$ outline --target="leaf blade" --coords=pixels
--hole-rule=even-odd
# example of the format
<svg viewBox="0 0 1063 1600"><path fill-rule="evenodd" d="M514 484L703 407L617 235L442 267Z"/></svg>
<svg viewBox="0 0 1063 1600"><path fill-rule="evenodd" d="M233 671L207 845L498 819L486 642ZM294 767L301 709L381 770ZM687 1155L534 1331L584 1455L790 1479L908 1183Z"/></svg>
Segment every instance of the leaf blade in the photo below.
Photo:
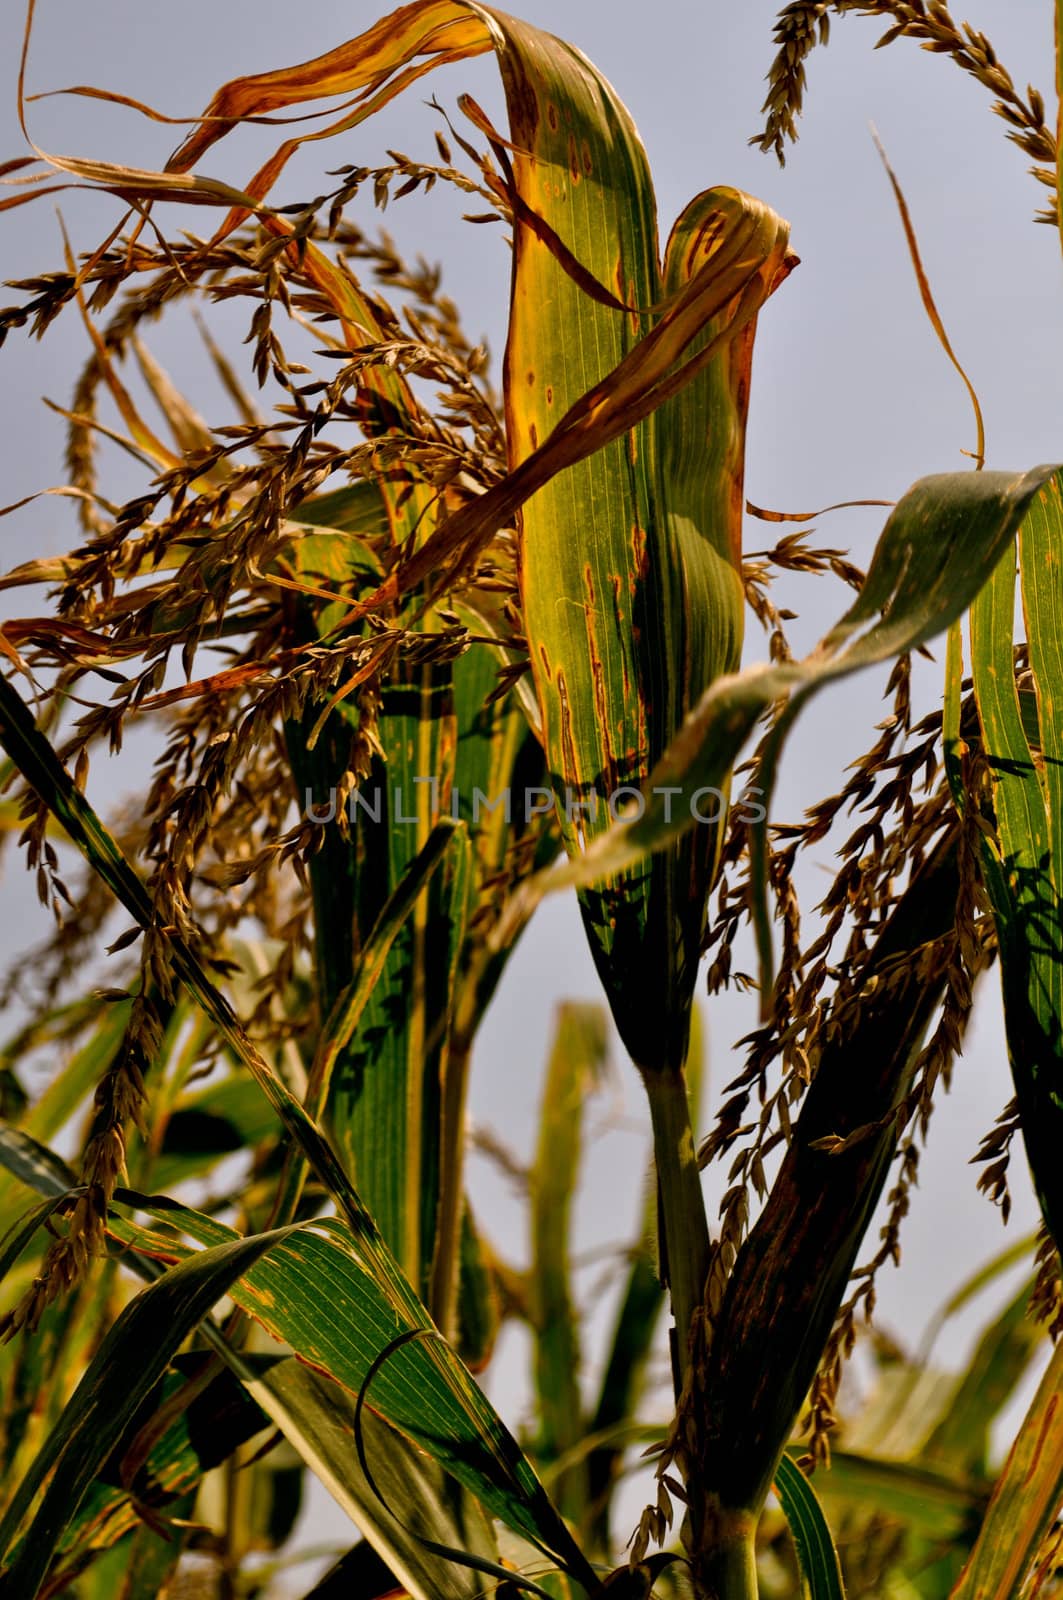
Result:
<svg viewBox="0 0 1063 1600"><path fill-rule="evenodd" d="M837 1550L813 1487L789 1455L781 1458L775 1477L774 1488L788 1522L798 1556L802 1577L802 1588L809 1600L844 1600L844 1590Z"/></svg>

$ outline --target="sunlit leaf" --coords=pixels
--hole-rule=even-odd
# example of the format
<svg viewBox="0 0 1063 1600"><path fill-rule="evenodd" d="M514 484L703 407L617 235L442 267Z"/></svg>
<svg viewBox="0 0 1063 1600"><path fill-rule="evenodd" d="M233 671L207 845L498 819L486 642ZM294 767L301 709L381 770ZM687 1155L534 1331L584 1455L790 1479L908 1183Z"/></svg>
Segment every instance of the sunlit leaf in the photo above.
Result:
<svg viewBox="0 0 1063 1600"><path fill-rule="evenodd" d="M184 1261L138 1297L117 1320L95 1356L59 1422L11 1501L0 1526L0 1594L32 1600L46 1571L57 1539L77 1510L95 1474L106 1459L126 1423L160 1377L172 1355L238 1275L279 1241L280 1234L261 1234L249 1239L232 1239ZM48 1480L43 1496L17 1551L13 1542L36 1494Z"/></svg>
<svg viewBox="0 0 1063 1600"><path fill-rule="evenodd" d="M559 1557L577 1573L587 1570L519 1447L480 1390L435 1333L422 1308L414 1304L402 1320L363 1264L344 1227L333 1218L302 1225L276 1248L228 1290L232 1299L307 1363L329 1374L352 1395L359 1394L376 1359L401 1333L433 1334L402 1345L372 1379L371 1406L475 1493L486 1508ZM234 1237L232 1230L175 1202L127 1196L150 1213L210 1247ZM156 1234L148 1235L115 1217L110 1225L117 1237L135 1246L182 1257L187 1249ZM329 1304L324 1307L319 1285L329 1283Z"/></svg>
<svg viewBox="0 0 1063 1600"><path fill-rule="evenodd" d="M643 814L613 827L575 860L551 869L539 881L539 891L592 882L637 861L698 825L700 808L726 778L758 721L776 700L789 699L768 747L759 777L762 790L746 800L762 853L766 813L785 736L804 703L828 683L918 647L942 631L967 608L994 571L1036 496L1057 469L1045 466L1020 475L995 472L945 474L921 480L898 503L881 536L864 586L854 605L801 663L756 666L718 680L704 695L645 784ZM764 970L770 977L771 957L765 908L761 907L759 932Z"/></svg>
<svg viewBox="0 0 1063 1600"><path fill-rule="evenodd" d="M1063 1433L1058 1424L1059 1391L1063 1378L1063 1344L1058 1344L1012 1447L993 1494L972 1553L952 1593L951 1600L1013 1600L1046 1535L1053 1526L1063 1499Z"/></svg>
<svg viewBox="0 0 1063 1600"><path fill-rule="evenodd" d="M781 1458L775 1477L774 1487L790 1528L798 1558L804 1600L843 1600L844 1591L837 1551L813 1487L797 1465L788 1455Z"/></svg>
<svg viewBox="0 0 1063 1600"><path fill-rule="evenodd" d="M1027 1152L1041 1208L1057 1242L1063 1237L1063 1185L1057 1154L1063 1119L1063 698L1063 651L1058 623L1063 607L1063 479L1059 473L1043 485L1021 523L1018 546L1030 668L1037 701L1039 749L1031 748L1024 725L1014 673L1015 556L1009 546L971 611L972 675L994 812L993 837L984 839L983 857L1000 947L1006 1035Z"/></svg>

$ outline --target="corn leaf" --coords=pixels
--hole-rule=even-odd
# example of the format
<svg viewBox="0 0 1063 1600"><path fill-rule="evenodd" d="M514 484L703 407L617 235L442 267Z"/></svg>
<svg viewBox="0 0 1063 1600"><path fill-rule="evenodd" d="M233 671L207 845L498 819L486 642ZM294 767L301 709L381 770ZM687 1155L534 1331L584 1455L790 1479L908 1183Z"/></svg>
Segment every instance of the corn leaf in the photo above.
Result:
<svg viewBox="0 0 1063 1600"><path fill-rule="evenodd" d="M540 1428L536 1455L547 1464L573 1448L583 1434L584 1422L580 1383L580 1338L571 1278L570 1253L571 1210L579 1177L585 1102L602 1074L607 1048L606 1015L599 1006L569 1002L559 1006L544 1084L536 1152L530 1175L531 1223L530 1308L534 1334L534 1369ZM559 1507L570 1521L580 1523L587 1503L585 1474L576 1469L562 1477L554 1491Z"/></svg>
<svg viewBox="0 0 1063 1600"><path fill-rule="evenodd" d="M591 1530L596 1548L606 1551L612 1548L610 1521L613 1509L611 1488L621 1469L624 1453L631 1442L626 1431L629 1420L636 1415L665 1297L658 1260L660 1246L656 1173L652 1160L646 1175L641 1230L630 1251L630 1267L609 1339L608 1350L595 1406L587 1426L587 1435L594 1441L587 1453L588 1497L591 1510ZM686 1070L693 1128L697 1129L702 1092L706 1075L704 1033L701 1009L695 1005L691 1013L691 1033Z"/></svg>
<svg viewBox="0 0 1063 1600"><path fill-rule="evenodd" d="M275 1246L282 1234L275 1233L233 1240L204 1251L173 1269L126 1308L105 1338L58 1423L10 1502L0 1525L0 1594L31 1600L37 1592L58 1540L133 1413L149 1394L183 1341L247 1266ZM49 1483L17 1551L13 1550L15 1538L46 1478Z"/></svg>
<svg viewBox="0 0 1063 1600"><path fill-rule="evenodd" d="M61 1303L47 1308L32 1339L11 1342L3 1348L2 1383L6 1410L0 1434L0 1507L9 1500L69 1398L75 1384L114 1314L109 1299L114 1290L114 1268L106 1267L93 1280L77 1286ZM5 1283L5 1301L12 1304L31 1290L34 1279L38 1277L47 1237L28 1241L21 1262L10 1272Z"/></svg>
<svg viewBox="0 0 1063 1600"><path fill-rule="evenodd" d="M526 723L516 691L497 696L498 652L484 644L474 644L452 666L455 745L450 809L466 826L472 849L473 898L476 914L468 923L459 950L440 1100L439 1190L434 1256L428 1304L438 1325L449 1333L455 1330L455 1305L463 1250L472 1241L462 1234L463 1160L466 1131L466 1094L473 1038L516 945L520 929L504 950L492 948L487 935L497 922L512 888L556 854L557 839L550 815L530 814L523 797L543 785L545 773L542 749Z"/></svg>
<svg viewBox="0 0 1063 1600"><path fill-rule="evenodd" d="M609 822L603 803L614 788L642 780L689 707L713 677L737 665L743 620L738 550L744 424L753 320L787 268L785 226L765 206L727 189L695 199L673 231L662 267L658 259L655 205L644 153L626 110L584 57L553 37L470 0L414 0L358 37L306 64L232 81L220 90L163 175L120 174L130 192L220 201L220 188L190 171L239 120L337 94L355 97L326 127L287 139L243 190L311 287L337 312L352 350L383 334L371 298L264 203L296 148L358 126L433 66L495 50L510 110L505 146L488 129L515 217L515 265L507 362L507 412L512 471L504 480L441 520L438 498L411 470L383 475L382 491L394 549L403 556L366 606L443 593L501 527L526 508L521 543L525 618L551 774L564 808L569 847ZM625 1043L645 1065L681 1065L706 893L722 816L672 851L669 859L624 879L610 898L583 896L588 930ZM365 369L365 428L372 438L403 431L418 410L404 379L384 362ZM116 170L62 159L59 170L113 188ZM632 1008L630 975L639 961L654 1004ZM580 821L568 812L569 790L578 806L598 795L600 818ZM232 231L253 207L236 197L217 237Z"/></svg>
<svg viewBox="0 0 1063 1600"><path fill-rule="evenodd" d="M384 681L376 724L381 752L345 815L325 824L323 844L310 863L321 1006L334 1017L359 982L357 1025L346 1025L342 1042L318 1063L323 1088L318 1105L388 1242L444 1327L451 1323L461 1205L460 1141L471 1030L503 968L505 957L486 955L482 932L468 938L466 926L473 882L499 899L521 859L519 852L506 867L514 767L529 769L526 731L511 695L503 705L484 706L497 681L494 651L475 645L456 663L394 667ZM381 495L340 493L307 502L300 515L335 522L328 534L299 544L293 553L301 579L348 592L361 576L359 550L382 510ZM323 718L320 706L310 706L302 725L288 724L288 745L299 786L314 806L345 792L351 737L361 718L345 701ZM451 817L467 818L474 854L455 838L446 869L413 901L368 981L366 947L407 874L428 848L433 829L452 827ZM308 627L319 635L342 620L339 607L303 605Z"/></svg>
<svg viewBox="0 0 1063 1600"><path fill-rule="evenodd" d="M179 1502L194 1492L205 1473L228 1458L235 1449L268 1428L269 1418L230 1374L198 1353L175 1356L171 1369L139 1406L95 1478L61 1539L50 1581L54 1582L59 1572L96 1556L145 1525L140 1519L141 1507L168 1517L182 1514Z"/></svg>
<svg viewBox="0 0 1063 1600"><path fill-rule="evenodd" d="M0 1240L0 1283L5 1278L23 1252L30 1244L38 1232L63 1204L66 1198L66 1191L29 1209L8 1228Z"/></svg>
<svg viewBox="0 0 1063 1600"><path fill-rule="evenodd" d="M375 1413L364 1412L361 1420L367 1456L382 1503L367 1481L355 1447L353 1399L323 1375L289 1357L256 1362L233 1352L232 1360L244 1373L248 1390L351 1519L414 1600L472 1600L483 1591L482 1577L425 1549L425 1542L456 1546L488 1560L497 1556L489 1523L469 1497L456 1504L434 1464Z"/></svg>
<svg viewBox="0 0 1063 1600"><path fill-rule="evenodd" d="M992 795L993 837L984 841L983 858L1000 948L1006 1036L1027 1153L1043 1215L1058 1244L1063 1237L1063 1177L1057 1157L1063 1121L1063 713L1063 648L1058 627L1063 605L1063 473L1044 484L1020 526L1018 548L1030 668L1037 700L1039 746L1031 746L1024 726L1014 673L1015 553L1009 545L971 611L972 677Z"/></svg>
<svg viewBox="0 0 1063 1600"><path fill-rule="evenodd" d="M193 950L177 936L166 936L174 975L183 981L235 1054L248 1067L317 1176L336 1200L345 1222L331 1224L356 1245L357 1257L350 1256L356 1305L364 1302L381 1335L373 1356L386 1345L396 1327L429 1328L431 1322L319 1127L268 1066L205 971ZM487 1505L495 1501L498 1516L510 1519L581 1577L589 1573L584 1560L523 1457L475 1384L446 1346L434 1340L417 1349L440 1392L447 1391L456 1414L475 1419L467 1424L477 1439L488 1441L486 1473L459 1467L455 1476L472 1476ZM151 925L152 907L143 886L32 720L15 691L0 677L0 738L23 774L64 826L97 872L142 926ZM312 1277L309 1309L319 1309L318 1278ZM445 1453L451 1448L446 1438L431 1438L429 1448ZM492 1488L490 1471L502 1473Z"/></svg>
<svg viewBox="0 0 1063 1600"><path fill-rule="evenodd" d="M126 1484L96 1480L62 1541L63 1565L75 1561L85 1549L101 1550L124 1536L138 1520L132 1490L140 1503L164 1506L194 1484L235 1446L272 1421L418 1600L468 1600L480 1590L463 1569L424 1550L423 1539L471 1550L487 1560L496 1554L491 1530L469 1496L459 1502L441 1490L438 1468L372 1412L362 1417L374 1478L387 1503L398 1509L413 1531L385 1509L365 1478L354 1442L354 1401L334 1383L292 1358L256 1357L239 1352L218 1332L210 1340L251 1398L241 1406L225 1383L215 1378L174 1419L137 1470L136 1480ZM8 1160L36 1189L47 1192L56 1185L55 1158L38 1146L27 1152L27 1139L0 1129L0 1160ZM35 1207L18 1230L21 1245L65 1197L65 1191ZM124 1262L151 1275L158 1270L153 1261L128 1251ZM179 1385L168 1377L159 1398L168 1400ZM44 1332L23 1346L38 1354Z"/></svg>
<svg viewBox="0 0 1063 1600"><path fill-rule="evenodd" d="M232 1299L306 1362L328 1374L352 1395L359 1395L376 1360L401 1334L424 1333L434 1337L413 1339L399 1347L374 1376L369 1397L373 1408L474 1492L485 1507L541 1547L567 1557L575 1571L587 1573L522 1452L489 1403L441 1341L420 1309L397 1322L395 1309L362 1264L341 1223L327 1218L301 1225L270 1271L266 1258L228 1290ZM210 1247L235 1236L226 1226L165 1198L136 1196L120 1190L119 1196ZM116 1238L133 1247L180 1257L188 1252L170 1235L149 1234L114 1215L109 1225ZM320 1284L329 1283L328 1308L322 1304Z"/></svg>
<svg viewBox="0 0 1063 1600"><path fill-rule="evenodd" d="M975 1271L952 1293L930 1321L921 1342L920 1357L925 1360L941 1328L947 1320L959 1312L986 1287L1016 1264L1032 1260L1038 1241L1038 1233L1031 1233L1013 1241Z"/></svg>
<svg viewBox="0 0 1063 1600"><path fill-rule="evenodd" d="M983 1332L945 1411L926 1440L920 1459L928 1466L951 1467L970 1477L983 1476L988 1472L989 1433L993 1421L1008 1402L1047 1334L1044 1325L1030 1316L1030 1297L1035 1283L1028 1281Z"/></svg>
<svg viewBox="0 0 1063 1600"><path fill-rule="evenodd" d="M752 819L762 858L763 836L778 760L787 733L802 705L829 682L927 643L964 612L991 576L1039 492L1057 469L1045 466L1023 474L992 472L943 474L921 480L900 499L881 536L863 589L852 607L801 663L757 666L717 681L704 695L645 784L643 814L613 827L574 861L553 868L527 889L529 896L573 884L586 885L630 865L697 825L699 814L728 775L758 720L776 700L790 697L766 752ZM764 975L770 978L771 954L766 911L761 903L759 937Z"/></svg>
<svg viewBox="0 0 1063 1600"><path fill-rule="evenodd" d="M830 1468L816 1479L819 1497L831 1515L873 1506L878 1513L904 1524L914 1532L936 1541L959 1540L970 1527L976 1526L987 1502L990 1487L978 1480L968 1480L955 1473L850 1450L832 1450Z"/></svg>
<svg viewBox="0 0 1063 1600"><path fill-rule="evenodd" d="M559 840L552 812L533 805L527 798L537 790L540 800L548 778L542 747L530 729L516 690L492 699L498 688L498 652L475 644L454 663L453 686L457 738L451 803L453 812L467 824L473 844L482 923L495 923L508 893L533 867L546 865L558 851ZM492 997L514 945L500 952L491 950L482 936L468 941L462 959L473 987L465 1003L481 1014Z"/></svg>
<svg viewBox="0 0 1063 1600"><path fill-rule="evenodd" d="M144 1600L154 1600L165 1593L181 1560L189 1534L179 1525L168 1530L166 1535L157 1532L144 1522L140 1522L120 1549L120 1562L109 1573L91 1572L85 1600ZM194 1510L194 1496L188 1496L173 1507L175 1518L191 1520Z"/></svg>
<svg viewBox="0 0 1063 1600"><path fill-rule="evenodd" d="M338 1063L326 1114L339 1146L366 1191L373 1214L421 1295L427 1296L440 1194L441 1101L448 1064L450 1015L470 905L471 865L467 832L459 823L445 862L405 919ZM381 777L379 825L366 819L359 828L362 859L358 871L358 924L365 925L372 890L366 891L372 862L386 863L388 890L397 885L430 836L445 811L450 789L446 750L453 750L454 728L448 669L420 668L404 683L400 677L383 690L380 729L387 761Z"/></svg>
<svg viewBox="0 0 1063 1600"><path fill-rule="evenodd" d="M1063 1345L1058 1343L998 1480L972 1552L949 1600L1014 1600L1043 1541L1052 1528L1063 1500L1063 1431L1058 1424L1059 1393L1063 1380Z"/></svg>
<svg viewBox="0 0 1063 1600"><path fill-rule="evenodd" d="M803 1600L843 1600L844 1590L837 1551L815 1492L805 1475L789 1455L784 1455L780 1460L774 1483L774 1488L790 1528L800 1568Z"/></svg>
<svg viewBox="0 0 1063 1600"><path fill-rule="evenodd" d="M524 621L542 716L543 738L569 853L609 828L611 802L645 778L698 695L716 677L738 667L744 603L739 575L743 445L754 307L767 297L782 269L787 229L767 208L733 191L711 190L693 202L672 231L662 271L658 261L655 201L644 152L629 118L604 82L565 46L510 23L515 48L502 58L519 195L616 299L610 305L591 295L552 245L518 212L506 375L510 452L514 465L528 458L570 408L636 352L656 321L650 307L702 285L703 300L682 354L692 362L720 341L720 354L648 418L546 484L522 509L521 574ZM715 861L719 821L638 871L617 876L580 900L585 927L622 1039L636 1062L646 1069L682 1066L707 893ZM731 286L710 313L705 285Z"/></svg>

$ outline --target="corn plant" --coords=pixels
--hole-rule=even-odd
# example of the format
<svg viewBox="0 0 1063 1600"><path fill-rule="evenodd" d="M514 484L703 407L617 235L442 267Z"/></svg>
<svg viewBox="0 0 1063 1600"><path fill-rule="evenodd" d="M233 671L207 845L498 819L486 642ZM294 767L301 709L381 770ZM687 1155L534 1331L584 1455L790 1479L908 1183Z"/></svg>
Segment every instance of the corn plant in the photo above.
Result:
<svg viewBox="0 0 1063 1600"><path fill-rule="evenodd" d="M175 1594L199 1556L225 1594L262 1592L271 1575L247 1557L284 1546L304 1470L348 1512L360 1538L310 1593L465 1598L483 1593L754 1598L782 1509L804 1593L840 1595L844 1574L806 1468L828 1466L839 1379L881 1264L893 1257L935 1095L961 1045L974 985L998 954L1016 1101L985 1141L983 1187L1006 1205L1009 1140L1021 1132L1045 1219L1037 1279L1004 1331L1015 1376L1026 1302L1057 1325L1062 997L1061 467L973 468L920 479L890 511L867 573L790 533L762 558L742 556L744 442L757 318L784 313L790 226L755 197L721 186L692 199L660 244L652 174L624 103L578 50L475 0L416 0L313 61L224 84L161 172L68 156L9 163L7 209L71 184L118 203L99 247L15 288L0 335L80 317L91 352L69 406L68 484L81 532L68 556L24 560L3 586L47 589L49 608L5 623L0 735L8 757L5 827L18 834L57 931L12 980L33 983L28 1018L4 1050L0 1270L6 1279L0 1595ZM544 893L573 886L611 1017L644 1085L655 1163L597 1398L584 1404L568 1240L584 1105L603 1063L605 1017L592 1007L561 1010L528 1190L534 1267L524 1278L505 1265L466 1199L467 1085L475 1033L523 928ZM991 1496L983 1409L952 1395L931 1439L965 1514L933 1593L1000 1597L1052 1567L1063 1458L1040 1441L1058 1399L1056 1357ZM781 152L803 104L805 59L836 12L875 15L977 77L1058 204L1057 143L1038 92L1019 93L986 39L934 0L796 0L781 13L763 145ZM362 202L408 197L449 184L513 239L509 329L500 395L438 279L356 221ZM509 121L500 131L468 96L441 119L433 160L342 166L309 203L282 199L285 164L309 140L366 137L373 114L436 67L487 53L498 61ZM807 701L848 674L889 662L891 715L845 785L794 827L771 826L772 795L788 732ZM755 934L761 1014L708 1133L698 1140L691 1005L703 955L711 994L732 980L736 936ZM230 302L249 309L250 378L200 322L232 419L211 428L150 354L152 322ZM534 1436L519 1442L476 1382L505 1315L532 1328L538 1413ZM853 602L807 657L794 658L770 582L792 568L840 576ZM103 752L143 725L157 737L151 786L107 827L90 797ZM818 933L803 939L793 862L858 804ZM209 176L211 150L237 126L280 117L292 130L240 188ZM651 1444L656 1493L623 1551L614 1492L631 1442ZM672 1411L650 1427L635 1413L665 1303ZM911 708L910 655L947 637L942 707L919 720ZM849 1451L817 1479L833 1509L890 1478ZM123 980L80 994L75 980L109 938L117 901ZM144 473L140 493L119 504L107 494L105 443L119 443ZM771 633L767 664L741 666L746 605ZM726 1158L730 1185L710 1226L698 1169ZM42 1095L26 1094L25 1062L62 1056ZM206 212L203 233L166 229L173 204ZM888 1220L869 1262L859 1256L882 1196ZM952 355L905 215L930 320ZM1026 639L1014 641L1017 552Z"/></svg>

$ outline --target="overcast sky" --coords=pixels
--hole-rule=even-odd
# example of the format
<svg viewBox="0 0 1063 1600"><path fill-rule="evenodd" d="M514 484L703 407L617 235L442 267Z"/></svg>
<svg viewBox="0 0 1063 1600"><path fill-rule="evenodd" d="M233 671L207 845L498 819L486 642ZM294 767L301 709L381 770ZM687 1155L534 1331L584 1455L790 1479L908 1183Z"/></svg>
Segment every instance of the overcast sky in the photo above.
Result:
<svg viewBox="0 0 1063 1600"><path fill-rule="evenodd" d="M850 498L894 498L921 474L962 467L974 440L969 405L924 319L892 197L867 127L876 124L908 199L941 314L983 400L990 467L1018 469L1063 456L1063 281L1058 237L1030 220L1045 199L977 84L907 40L875 52L881 23L851 17L836 23L831 48L813 54L802 138L783 169L746 143L759 127L775 6L761 1L528 0L527 19L573 40L603 69L635 115L657 180L662 236L693 193L720 182L752 190L789 218L801 265L760 318L749 433L747 492L756 504L799 511ZM305 60L372 24L379 13L362 1L281 7L257 0L184 0L180 7L145 6L142 0L96 0L90 8L40 0L28 81L33 91L86 83L133 93L175 116L196 113L224 78ZM987 982L970 1046L934 1126L900 1271L882 1277L879 1321L913 1338L944 1292L1004 1241L998 1215L976 1195L969 1156L1009 1095L995 974ZM523 1153L531 1147L540 1068L556 999L598 995L573 903L555 903L538 914L485 1026L476 1058L472 1108ZM38 397L66 398L85 336L71 318L37 347L16 336L0 358L0 505L61 479L61 431ZM444 262L446 286L499 358L504 340L508 262L499 231L462 225L457 201L394 205L386 222L405 246ZM285 174L283 199L317 193L321 168L380 162L388 145L431 161L436 118L423 104L432 92L449 108L466 88L499 120L504 116L492 57L438 73L376 121L326 146L311 146ZM886 675L873 672L825 697L791 740L775 818L791 820L805 803L836 789L845 765L861 750ZM87 100L51 99L30 106L30 132L42 148L158 166L177 141L173 131ZM635 1225L646 1143L637 1083L619 1073L625 1128L598 1142L579 1209L580 1240L590 1248ZM1050 0L971 0L969 19L988 33L1017 83L1053 86ZM52 201L0 218L0 264L4 278L62 265ZM53 500L0 524L5 565L69 544L72 518ZM752 1001L724 1000L709 1015L712 1102L740 1063L732 1043L755 1022ZM0 161L24 151L13 108L20 8L10 4L0 25ZM810 645L846 605L841 590L806 579L785 591L802 616L795 637ZM521 1210L477 1160L472 1182L510 1254L523 1252ZM820 533L865 562L884 514L865 510L825 519ZM61 200L79 246L98 242L118 216L107 196ZM3 878L8 949L30 928L32 899L10 859ZM243 134L210 155L204 170L240 182L262 145ZM159 328L151 346L181 383L203 381L184 337ZM508 1411L521 1392L519 1340L511 1343L495 1386ZM1012 1236L1032 1224L1035 1210L1019 1159ZM968 1318L943 1346L956 1358L973 1323ZM752 522L747 547L769 545L771 532ZM821 865L805 874L806 897L827 880ZM749 659L765 653L751 624ZM922 676L936 694L936 668Z"/></svg>

